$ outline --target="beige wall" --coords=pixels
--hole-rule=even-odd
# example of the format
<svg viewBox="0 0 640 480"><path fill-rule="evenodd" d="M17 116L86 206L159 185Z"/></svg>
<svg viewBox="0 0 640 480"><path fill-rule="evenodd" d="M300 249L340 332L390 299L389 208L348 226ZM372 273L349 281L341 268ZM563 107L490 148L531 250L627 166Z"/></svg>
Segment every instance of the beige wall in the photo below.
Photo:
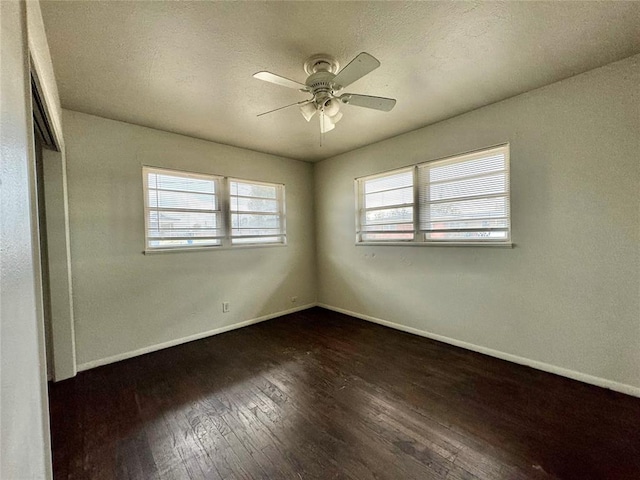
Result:
<svg viewBox="0 0 640 480"><path fill-rule="evenodd" d="M0 60L0 140L1 150L0 173L0 358L0 479L34 479L51 478L44 344L44 327L41 315L39 281L37 227L34 204L35 164L31 115L26 6L23 2L0 2Z"/></svg>
<svg viewBox="0 0 640 480"><path fill-rule="evenodd" d="M315 279L312 164L304 163L65 110L63 116L66 142L77 359L80 369L115 360L262 317L314 303L316 291ZM286 184L288 246L196 251L143 255L144 235L142 164ZM230 302L231 312L222 314L222 301ZM295 304L290 301L292 296L299 297Z"/></svg>
<svg viewBox="0 0 640 480"><path fill-rule="evenodd" d="M640 395L640 56L636 56L473 112L318 163L315 168L319 287L318 302L405 328L506 358ZM354 246L354 178L402 166L502 143L511 144L512 232L515 248Z"/></svg>

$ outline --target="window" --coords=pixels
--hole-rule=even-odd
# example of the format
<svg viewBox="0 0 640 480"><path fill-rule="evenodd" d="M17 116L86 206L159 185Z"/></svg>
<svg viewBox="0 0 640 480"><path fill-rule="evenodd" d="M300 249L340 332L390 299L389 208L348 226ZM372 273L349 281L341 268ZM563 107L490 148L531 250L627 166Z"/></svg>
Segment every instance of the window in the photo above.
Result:
<svg viewBox="0 0 640 480"><path fill-rule="evenodd" d="M358 198L357 243L367 243L407 241L420 244L510 244L509 146L503 146L425 163L383 174L356 179Z"/></svg>
<svg viewBox="0 0 640 480"><path fill-rule="evenodd" d="M508 149L507 145L497 148L418 165L419 200L420 208L420 230L424 235L424 240L437 242L458 241L471 241L475 242L494 241L506 241L510 240Z"/></svg>
<svg viewBox="0 0 640 480"><path fill-rule="evenodd" d="M202 174L184 172L148 167L143 167L146 250L181 249L216 246L285 243L286 237L284 211L284 185L261 183Z"/></svg>
<svg viewBox="0 0 640 480"><path fill-rule="evenodd" d="M245 244L284 243L284 214L283 210L284 202L284 186L280 185L252 182L241 180L229 179L231 224L231 244Z"/></svg>
<svg viewBox="0 0 640 480"><path fill-rule="evenodd" d="M143 174L145 185L145 203L146 245L147 249L220 245L224 235L222 213L220 206L220 191L221 177L180 172L144 167Z"/></svg>
<svg viewBox="0 0 640 480"><path fill-rule="evenodd" d="M361 200L358 215L358 241L363 242L388 241L405 241L414 239L414 178L414 169L405 169L398 171L364 178L359 181L359 196Z"/></svg>

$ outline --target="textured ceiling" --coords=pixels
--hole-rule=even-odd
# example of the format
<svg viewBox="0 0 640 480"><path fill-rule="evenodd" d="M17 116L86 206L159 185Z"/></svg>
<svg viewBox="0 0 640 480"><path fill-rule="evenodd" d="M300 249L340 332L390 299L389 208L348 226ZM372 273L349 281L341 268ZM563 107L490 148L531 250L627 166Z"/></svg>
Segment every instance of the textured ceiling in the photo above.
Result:
<svg viewBox="0 0 640 480"><path fill-rule="evenodd" d="M640 52L640 2L149 2L68 2L46 1L41 5L63 107L114 119L292 158L314 161L370 144L559 80ZM396 108L388 113L343 105L344 117L334 130L326 134L321 147L318 120L307 123L295 106L260 118L256 114L308 98L304 93L256 80L251 74L264 69L304 83L303 63L311 54L326 53L335 56L342 66L362 50L380 59L381 67L348 87L349 92L397 98Z"/></svg>

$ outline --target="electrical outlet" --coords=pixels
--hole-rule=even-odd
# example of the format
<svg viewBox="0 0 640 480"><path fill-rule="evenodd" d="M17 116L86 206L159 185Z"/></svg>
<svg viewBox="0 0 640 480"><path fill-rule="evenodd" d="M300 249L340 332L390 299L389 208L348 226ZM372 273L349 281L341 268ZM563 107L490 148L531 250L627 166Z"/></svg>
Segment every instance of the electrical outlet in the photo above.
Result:
<svg viewBox="0 0 640 480"><path fill-rule="evenodd" d="M224 313L228 313L230 310L230 303L228 302L223 302L222 305L222 312Z"/></svg>
<svg viewBox="0 0 640 480"><path fill-rule="evenodd" d="M290 298L291 302L292 303L296 303L298 301L298 297L297 296L293 296Z"/></svg>

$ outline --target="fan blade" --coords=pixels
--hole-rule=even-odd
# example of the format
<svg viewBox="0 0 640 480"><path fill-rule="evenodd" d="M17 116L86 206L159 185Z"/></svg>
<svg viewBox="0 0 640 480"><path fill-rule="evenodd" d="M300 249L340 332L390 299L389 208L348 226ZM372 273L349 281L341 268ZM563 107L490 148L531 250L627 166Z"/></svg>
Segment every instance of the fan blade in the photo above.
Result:
<svg viewBox="0 0 640 480"><path fill-rule="evenodd" d="M307 90L307 86L298 82L289 79L266 71L262 71L254 74L253 77L264 81L280 85L282 86L299 90Z"/></svg>
<svg viewBox="0 0 640 480"><path fill-rule="evenodd" d="M334 123L332 122L330 117L329 117L323 113L321 113L320 118L320 125L321 133L326 133L334 129L335 127Z"/></svg>
<svg viewBox="0 0 640 480"><path fill-rule="evenodd" d="M301 112L305 119L309 122L315 114L317 109L316 108L315 104L313 104L310 100L309 102L305 104L300 106L300 108Z"/></svg>
<svg viewBox="0 0 640 480"><path fill-rule="evenodd" d="M257 115L258 117L261 116L271 113L293 106L300 105L304 106L306 104L311 102L313 100L303 100L305 101L298 102L281 107L265 112L262 113Z"/></svg>
<svg viewBox="0 0 640 480"><path fill-rule="evenodd" d="M336 75L332 82L344 88L366 75L380 66L380 62L375 58L366 52L363 52L358 55Z"/></svg>
<svg viewBox="0 0 640 480"><path fill-rule="evenodd" d="M381 97L352 94L347 93L338 97L343 103L362 107L384 111L389 111L393 109L396 103L396 99Z"/></svg>

